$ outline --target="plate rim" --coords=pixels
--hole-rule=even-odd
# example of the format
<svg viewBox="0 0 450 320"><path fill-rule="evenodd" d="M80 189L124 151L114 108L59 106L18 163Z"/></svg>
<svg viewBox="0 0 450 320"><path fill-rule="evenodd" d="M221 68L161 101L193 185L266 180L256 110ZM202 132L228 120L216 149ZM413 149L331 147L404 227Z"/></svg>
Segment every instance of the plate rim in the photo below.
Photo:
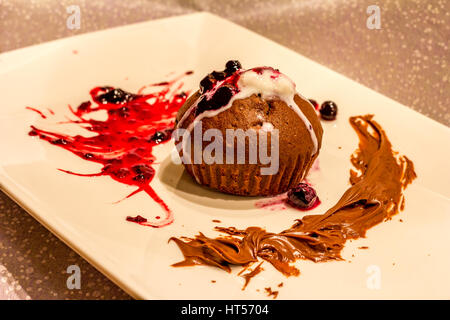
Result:
<svg viewBox="0 0 450 320"><path fill-rule="evenodd" d="M119 272L111 272L117 268L117 264L114 268L106 259L99 259L98 251L95 255L85 244L80 245L77 241L72 240L77 237L68 229L62 230L58 230L58 226L43 215L39 214L36 209L38 205L32 197L28 197L26 193L20 190L20 186L4 172L2 163L0 163L0 190L4 193L31 216L66 245L77 253L91 265L132 297L136 299L159 299L140 286L128 285L136 281L130 282L131 278ZM424 117L434 125L438 125L441 129L447 129L447 132L450 136L450 128L443 124L407 106L333 70L287 47L233 22L208 12L196 12L182 15L178 15L145 21L79 34L21 48L4 52L0 54L0 74L6 73L10 70L16 69L16 65L3 69L3 64L15 60L20 61L23 57L54 46L62 46L76 39L99 36L103 33L113 32L116 30L131 31L136 28L141 28L153 23L191 17L195 18L220 20L236 26L269 43L270 43L301 57L318 67L325 68L328 72L332 72L347 80L362 87L366 90L370 90L373 94L377 94L394 102L410 112L414 112L424 121Z"/></svg>

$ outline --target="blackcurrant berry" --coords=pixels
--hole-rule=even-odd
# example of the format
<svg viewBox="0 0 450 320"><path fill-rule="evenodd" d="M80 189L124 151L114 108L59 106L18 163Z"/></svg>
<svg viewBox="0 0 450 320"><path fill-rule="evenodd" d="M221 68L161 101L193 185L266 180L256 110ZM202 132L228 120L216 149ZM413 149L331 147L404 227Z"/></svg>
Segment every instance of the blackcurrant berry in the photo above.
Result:
<svg viewBox="0 0 450 320"><path fill-rule="evenodd" d="M325 101L321 106L319 111L321 116L324 120L332 120L336 119L338 108L336 104L334 102L330 101Z"/></svg>

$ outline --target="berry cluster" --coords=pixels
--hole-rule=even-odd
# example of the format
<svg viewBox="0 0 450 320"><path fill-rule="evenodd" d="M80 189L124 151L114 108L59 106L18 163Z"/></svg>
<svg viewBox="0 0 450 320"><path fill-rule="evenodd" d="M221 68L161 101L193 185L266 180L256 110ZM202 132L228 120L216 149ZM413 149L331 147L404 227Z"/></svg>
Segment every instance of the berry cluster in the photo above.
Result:
<svg viewBox="0 0 450 320"><path fill-rule="evenodd" d="M229 102L232 97L234 93L234 87L230 84L224 84L215 91L213 96L208 99L205 95L199 102L196 109L196 115L198 115L205 111L210 110L216 110L225 105ZM213 71L200 81L200 93L203 94L212 89L218 81L222 81L234 74L242 68L240 62L236 60L231 60L226 63L224 71Z"/></svg>

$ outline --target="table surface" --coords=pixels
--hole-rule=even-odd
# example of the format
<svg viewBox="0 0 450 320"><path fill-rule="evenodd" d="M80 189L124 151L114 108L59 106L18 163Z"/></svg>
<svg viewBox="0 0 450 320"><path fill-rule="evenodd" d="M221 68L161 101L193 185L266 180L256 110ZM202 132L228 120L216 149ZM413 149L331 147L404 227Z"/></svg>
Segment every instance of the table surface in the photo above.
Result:
<svg viewBox="0 0 450 320"><path fill-rule="evenodd" d="M257 1L253 0L226 0L222 1L198 0L134 0L130 1L112 0L81 1L77 0L42 0L26 1L0 0L0 53L15 49L64 37L137 22L200 11L208 11L233 21L292 49L419 112L448 126L450 122L449 108L450 102L450 0L389 0L379 1L381 29L369 29L366 24L368 18L367 7L378 2L371 0L294 0L290 1L278 0ZM128 295L48 231L11 200L8 196L0 191L0 299L131 299ZM81 29L72 31L66 27L67 9L69 5L79 5L81 12ZM81 272L81 289L68 290L66 282L68 277L66 270L69 265L79 265Z"/></svg>

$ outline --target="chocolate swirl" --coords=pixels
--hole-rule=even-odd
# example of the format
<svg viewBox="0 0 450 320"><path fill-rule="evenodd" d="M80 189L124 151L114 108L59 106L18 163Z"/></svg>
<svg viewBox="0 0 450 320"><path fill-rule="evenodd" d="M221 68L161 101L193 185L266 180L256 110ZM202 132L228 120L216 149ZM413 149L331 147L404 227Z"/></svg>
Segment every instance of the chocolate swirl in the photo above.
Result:
<svg viewBox="0 0 450 320"><path fill-rule="evenodd" d="M368 229L390 218L404 208L403 189L416 178L413 163L405 156L397 156L381 126L373 120L372 115L350 117L350 123L360 139L359 147L351 157L351 162L354 167L350 173L350 182L352 186L346 191L338 202L324 214L305 216L288 229L279 233L272 233L258 227L249 227L244 230L238 230L233 227L227 228L215 227L219 231L229 235L216 238L208 238L201 233L193 238L172 238L183 253L185 260L172 266L211 265L230 272L230 265L246 265L261 258L269 262L278 270L287 276L299 275L299 270L291 263L298 259L305 259L317 262L342 259L341 252L347 240L364 237Z"/></svg>

